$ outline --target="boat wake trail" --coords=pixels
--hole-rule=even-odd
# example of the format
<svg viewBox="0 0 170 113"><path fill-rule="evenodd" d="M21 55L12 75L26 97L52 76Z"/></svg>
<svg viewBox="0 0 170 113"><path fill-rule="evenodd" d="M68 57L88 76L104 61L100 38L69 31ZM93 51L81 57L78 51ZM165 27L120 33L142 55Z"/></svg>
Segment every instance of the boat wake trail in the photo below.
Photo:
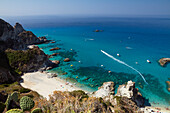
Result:
<svg viewBox="0 0 170 113"><path fill-rule="evenodd" d="M101 51L101 52L111 58L119 63L120 63L130 68L138 73L142 78L146 84L148 84L145 79L143 75L137 70L131 66L122 61L118 59L117 59L111 55L102 50Z"/></svg>

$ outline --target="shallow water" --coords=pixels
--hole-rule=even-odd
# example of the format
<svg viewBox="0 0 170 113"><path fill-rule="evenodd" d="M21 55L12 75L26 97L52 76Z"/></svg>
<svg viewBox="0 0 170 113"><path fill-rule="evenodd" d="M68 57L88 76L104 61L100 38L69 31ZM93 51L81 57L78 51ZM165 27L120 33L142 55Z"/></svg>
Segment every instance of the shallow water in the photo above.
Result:
<svg viewBox="0 0 170 113"><path fill-rule="evenodd" d="M46 54L59 53L61 54L50 59L53 60L60 60L61 64L57 67L50 71L56 72L60 71L60 77L73 79L76 82L83 84L85 88L89 87L89 90L97 90L98 87L102 85L103 82L114 81L117 87L121 84L125 83L129 80L136 82L136 86L142 94L152 105L161 105L170 106L170 93L167 91L165 82L170 78L170 64L165 67L161 67L157 62L160 58L165 57L170 57L170 18L95 18L85 19L79 18L75 20L71 20L71 18L67 18L63 20L58 20L53 18L52 20L48 19L42 22L40 21L36 24L27 24L27 22L22 22L26 27L37 35L42 36L46 35L49 39L57 41L53 43L39 45L45 52ZM134 69L128 67L128 66L114 60L110 58L100 51L103 50L111 55L115 58L120 60L124 62ZM51 51L48 50L54 47L58 47L62 48L61 50ZM72 61L67 63L62 60L68 56ZM95 29L104 30L103 32L94 32ZM148 58L152 62L150 63L145 62ZM66 76L61 74L67 71ZM118 58L117 53L121 54ZM154 104L151 102L160 103L158 104ZM111 70L111 73L107 72ZM143 80L146 79L146 82ZM144 77L143 79L141 75Z"/></svg>

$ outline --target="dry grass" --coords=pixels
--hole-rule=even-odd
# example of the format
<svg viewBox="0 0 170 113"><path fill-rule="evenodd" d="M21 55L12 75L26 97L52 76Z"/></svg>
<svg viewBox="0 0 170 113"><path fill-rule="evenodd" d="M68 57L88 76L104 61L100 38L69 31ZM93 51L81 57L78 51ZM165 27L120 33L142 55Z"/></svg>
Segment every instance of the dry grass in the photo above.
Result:
<svg viewBox="0 0 170 113"><path fill-rule="evenodd" d="M79 91L70 93L71 92L65 92L55 91L53 95L51 96L50 97L49 101L48 101L45 99L40 99L34 103L36 104L35 107L37 107L42 108L45 113L92 113L90 112L97 113L109 113L109 106L104 103L104 101L100 98L89 97L84 93Z"/></svg>

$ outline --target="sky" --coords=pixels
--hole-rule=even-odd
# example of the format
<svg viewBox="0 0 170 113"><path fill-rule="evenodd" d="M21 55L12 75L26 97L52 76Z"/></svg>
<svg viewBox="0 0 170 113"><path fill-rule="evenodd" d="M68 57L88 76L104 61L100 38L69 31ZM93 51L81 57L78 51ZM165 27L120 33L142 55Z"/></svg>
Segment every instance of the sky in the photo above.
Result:
<svg viewBox="0 0 170 113"><path fill-rule="evenodd" d="M170 15L170 0L0 0L0 16L21 16L42 15L98 15L103 16L126 15Z"/></svg>

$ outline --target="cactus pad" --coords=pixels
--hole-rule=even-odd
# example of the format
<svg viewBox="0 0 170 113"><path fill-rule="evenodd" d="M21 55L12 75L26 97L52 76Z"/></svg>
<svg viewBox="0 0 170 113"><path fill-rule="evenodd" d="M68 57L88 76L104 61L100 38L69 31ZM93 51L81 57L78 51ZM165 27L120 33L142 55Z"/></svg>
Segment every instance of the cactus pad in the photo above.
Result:
<svg viewBox="0 0 170 113"><path fill-rule="evenodd" d="M15 93L14 91L11 95L11 99L16 102L18 101L18 97L19 93L15 91Z"/></svg>
<svg viewBox="0 0 170 113"><path fill-rule="evenodd" d="M21 111L22 110L16 109L12 109L6 112L7 113L25 113Z"/></svg>
<svg viewBox="0 0 170 113"><path fill-rule="evenodd" d="M43 109L37 108L36 108L30 113L43 113L42 110Z"/></svg>
<svg viewBox="0 0 170 113"><path fill-rule="evenodd" d="M7 99L5 103L7 109L7 111L10 104L11 100L11 95L9 94Z"/></svg>
<svg viewBox="0 0 170 113"><path fill-rule="evenodd" d="M34 102L31 98L27 96L23 96L20 100L20 106L23 111L27 111L31 110L34 106L35 103Z"/></svg>

